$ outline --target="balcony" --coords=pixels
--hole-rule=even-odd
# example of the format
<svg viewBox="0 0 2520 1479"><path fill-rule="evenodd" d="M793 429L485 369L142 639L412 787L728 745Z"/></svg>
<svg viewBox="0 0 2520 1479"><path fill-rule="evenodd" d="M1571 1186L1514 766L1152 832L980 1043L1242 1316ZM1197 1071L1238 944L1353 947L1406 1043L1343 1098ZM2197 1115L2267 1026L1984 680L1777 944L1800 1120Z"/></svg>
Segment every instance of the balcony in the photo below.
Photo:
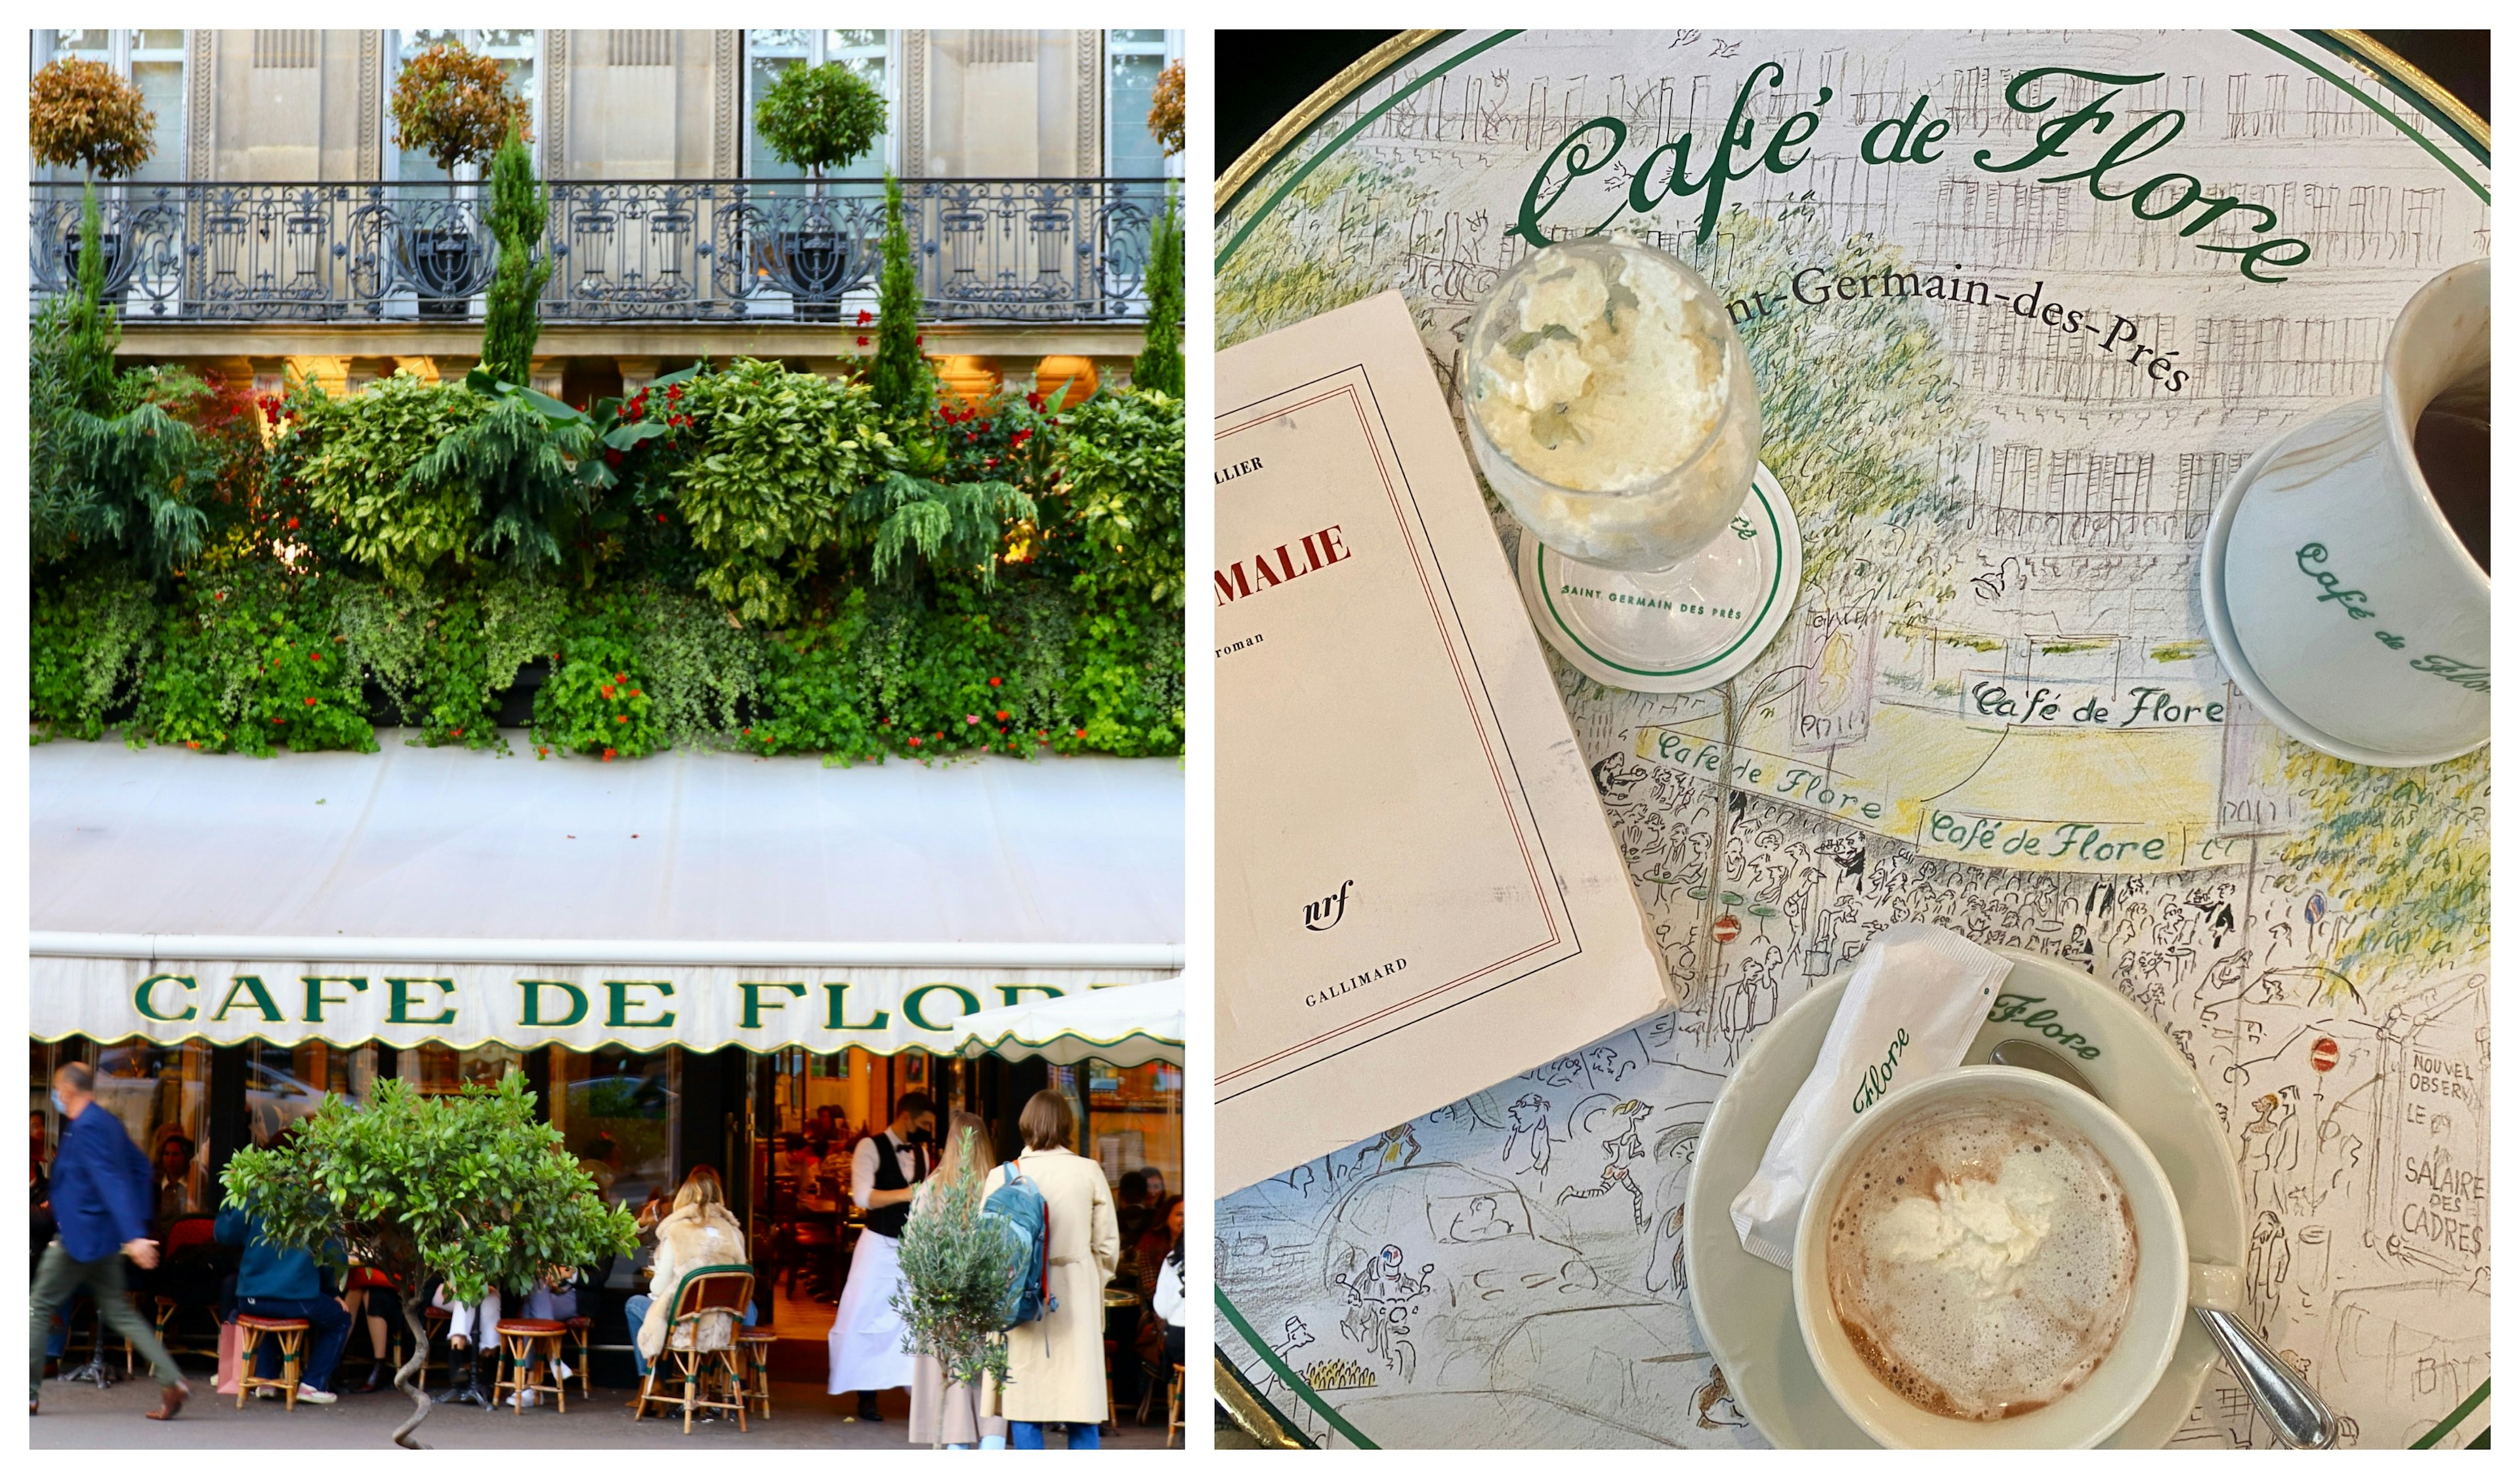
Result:
<svg viewBox="0 0 2520 1479"><path fill-rule="evenodd" d="M485 185L435 182L246 183L197 182L100 185L108 296L129 325L299 324L443 327L479 323L495 262ZM878 182L776 180L572 181L549 182L550 219L543 249L554 267L539 307L546 325L850 323L875 305L885 205ZM1158 179L904 180L905 223L915 245L925 322L1124 326L1142 323L1149 226L1173 183ZM29 280L37 300L73 288L82 216L77 183L32 185Z"/></svg>

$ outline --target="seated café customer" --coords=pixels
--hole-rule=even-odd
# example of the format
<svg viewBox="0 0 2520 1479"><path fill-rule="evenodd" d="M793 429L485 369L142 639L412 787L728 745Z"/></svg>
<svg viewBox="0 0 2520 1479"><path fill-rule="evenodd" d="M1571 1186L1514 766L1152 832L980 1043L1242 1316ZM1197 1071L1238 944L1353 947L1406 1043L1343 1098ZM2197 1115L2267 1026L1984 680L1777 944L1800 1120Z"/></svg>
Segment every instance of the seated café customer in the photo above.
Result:
<svg viewBox="0 0 2520 1479"><path fill-rule="evenodd" d="M643 1378L664 1348L674 1302L685 1275L697 1269L717 1265L742 1265L747 1263L742 1232L726 1205L722 1184L713 1169L701 1165L691 1172L676 1194L673 1211L657 1224L653 1275L649 1293L630 1296L624 1307L625 1318L634 1333L634 1367ZM714 1346L716 1339L732 1340L733 1332L701 1331L703 1346ZM754 1307L748 1304L743 1318L747 1324L755 1321Z"/></svg>
<svg viewBox="0 0 2520 1479"><path fill-rule="evenodd" d="M329 1404L337 1400L331 1383L351 1327L351 1318L341 1302L325 1288L325 1277L313 1253L281 1247L267 1240L260 1219L232 1206L218 1213L213 1233L220 1243L245 1249L234 1287L238 1315L305 1321L310 1324L309 1351L295 1398L300 1403ZM282 1369L277 1341L266 1339L259 1348L256 1375L276 1378ZM264 1396L276 1395L273 1388L262 1388Z"/></svg>
<svg viewBox="0 0 2520 1479"><path fill-rule="evenodd" d="M542 1276L526 1292L523 1302L523 1319L566 1322L578 1314L577 1270L562 1266L547 1268ZM540 1392L529 1389L539 1384L544 1357L537 1347L524 1373L524 1387L510 1398L508 1405L521 1409L538 1405ZM558 1380L564 1383L574 1372L567 1362L554 1357L553 1371Z"/></svg>
<svg viewBox="0 0 2520 1479"><path fill-rule="evenodd" d="M448 1311L449 1385L432 1400L440 1404L461 1403L485 1408L492 1406L480 1377L495 1374L500 1342L495 1330L504 1311L502 1293L496 1286L487 1290L478 1305L455 1299L442 1281L431 1295L430 1306Z"/></svg>
<svg viewBox="0 0 2520 1479"><path fill-rule="evenodd" d="M193 1141L171 1128L158 1139L154 1164L153 1200L155 1216L161 1225L200 1210L193 1188L192 1171L196 1148Z"/></svg>

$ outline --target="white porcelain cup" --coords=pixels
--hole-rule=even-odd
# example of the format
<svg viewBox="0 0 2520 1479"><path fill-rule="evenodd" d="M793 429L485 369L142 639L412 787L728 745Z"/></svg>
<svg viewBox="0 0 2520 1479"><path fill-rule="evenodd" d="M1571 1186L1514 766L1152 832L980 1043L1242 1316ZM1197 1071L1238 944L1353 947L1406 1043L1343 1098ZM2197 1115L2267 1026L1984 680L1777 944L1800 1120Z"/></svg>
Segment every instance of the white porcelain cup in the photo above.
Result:
<svg viewBox="0 0 2520 1479"><path fill-rule="evenodd" d="M2223 1265L2191 1265L2182 1216L2168 1179L2140 1137L2099 1099L2055 1078L2019 1068L1972 1065L1930 1077L1895 1091L1864 1114L1824 1159L1798 1224L1792 1278L1798 1323L1814 1364L1832 1398L1867 1434L1885 1447L1909 1449L2087 1449L2104 1440L2133 1415L2158 1385L2182 1333L2192 1298L2228 1309L2241 1290L2238 1273ZM2124 1188L2135 1220L2138 1260L2132 1302L2119 1338L2099 1366L2066 1395L2033 1412L1997 1420L1974 1421L1936 1414L1910 1402L1878 1378L1856 1351L1835 1314L1826 1277L1826 1229L1844 1180L1867 1150L1914 1115L1965 1104L2035 1106L2086 1136L2107 1161Z"/></svg>
<svg viewBox="0 0 2520 1479"><path fill-rule="evenodd" d="M2490 576L2467 552L2429 491L2414 453L2415 424L2435 395L2490 365L2490 273L2485 260L2452 268L2424 285L2401 313L2385 352L2380 395L2350 405L2288 433L2252 459L2207 551L2207 616L2226 667L2274 722L2305 742L2360 764L2425 765L2472 750L2490 737Z"/></svg>

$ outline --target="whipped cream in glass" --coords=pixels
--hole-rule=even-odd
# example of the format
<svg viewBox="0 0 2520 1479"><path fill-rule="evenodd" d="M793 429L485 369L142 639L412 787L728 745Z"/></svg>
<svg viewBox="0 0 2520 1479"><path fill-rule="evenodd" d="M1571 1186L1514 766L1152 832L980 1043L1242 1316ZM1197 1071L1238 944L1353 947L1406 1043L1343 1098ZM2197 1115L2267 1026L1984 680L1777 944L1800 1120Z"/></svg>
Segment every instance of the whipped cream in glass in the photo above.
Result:
<svg viewBox="0 0 2520 1479"><path fill-rule="evenodd" d="M1666 253L1614 237L1558 243L1527 257L1505 275L1474 314L1467 337L1465 392L1473 448L1491 486L1526 528L1556 552L1594 565L1629 571L1666 570L1703 547L1732 520L1750 490L1760 448L1760 404L1745 353L1720 297L1692 268Z"/></svg>

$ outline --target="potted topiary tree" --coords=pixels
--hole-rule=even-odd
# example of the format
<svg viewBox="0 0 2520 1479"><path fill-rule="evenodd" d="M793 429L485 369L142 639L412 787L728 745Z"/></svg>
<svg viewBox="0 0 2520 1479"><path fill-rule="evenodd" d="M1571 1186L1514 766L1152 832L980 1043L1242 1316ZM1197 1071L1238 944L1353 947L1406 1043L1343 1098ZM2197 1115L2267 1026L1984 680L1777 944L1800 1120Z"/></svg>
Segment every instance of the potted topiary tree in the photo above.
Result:
<svg viewBox="0 0 2520 1479"><path fill-rule="evenodd" d="M415 1406L391 1437L404 1448L424 1447L411 1436L432 1409L417 1382L428 1347L424 1313L428 1281L442 1277L454 1299L477 1303L489 1289L526 1287L554 1267L581 1267L635 1250L638 1233L630 1211L606 1205L593 1180L564 1149L561 1131L535 1119L535 1102L520 1074L511 1073L495 1090L473 1084L455 1096L426 1097L398 1078L378 1081L364 1108L330 1094L291 1140L270 1148L238 1151L224 1171L225 1203L257 1217L263 1236L279 1246L354 1259L392 1277L414 1345L394 1383Z"/></svg>
<svg viewBox="0 0 2520 1479"><path fill-rule="evenodd" d="M966 1128L959 1159L967 1172L939 1184L904 1229L899 1249L901 1283L888 1301L905 1322L909 1350L937 1360L945 1382L984 1390L983 1381L1008 1382L1009 1359L1003 1336L1013 1315L1013 1288L1027 1252L1011 1222L984 1209L986 1167L972 1164L976 1153L974 1132ZM944 1425L940 1419L931 1447L942 1446Z"/></svg>
<svg viewBox="0 0 2520 1479"><path fill-rule="evenodd" d="M489 159L513 132L530 140L530 109L509 89L506 73L495 59L472 53L459 41L432 43L404 66L394 84L390 107L398 146L425 154L450 176L459 165ZM402 246L406 273L420 290L419 311L425 317L463 317L480 278L482 256L469 218L458 206L452 179L443 210L421 211L403 228Z"/></svg>
<svg viewBox="0 0 2520 1479"><path fill-rule="evenodd" d="M101 275L105 292L118 295L126 286L129 263L120 234L101 231L93 182L100 177L110 180L130 176L153 157L155 117L138 87L99 62L62 57L45 66L30 83L30 149L39 163L54 166L79 165L83 184L81 226L66 236L63 249L66 277L75 282L82 277L80 258L85 242L97 241L102 254Z"/></svg>
<svg viewBox="0 0 2520 1479"><path fill-rule="evenodd" d="M829 169L843 168L870 151L886 126L886 106L875 86L839 62L813 67L790 67L759 97L753 116L757 135L783 161L808 170L813 180L811 202L801 215L775 233L773 272L789 286L798 318L836 319L839 299L847 285L856 247L837 208L823 198L822 184Z"/></svg>

